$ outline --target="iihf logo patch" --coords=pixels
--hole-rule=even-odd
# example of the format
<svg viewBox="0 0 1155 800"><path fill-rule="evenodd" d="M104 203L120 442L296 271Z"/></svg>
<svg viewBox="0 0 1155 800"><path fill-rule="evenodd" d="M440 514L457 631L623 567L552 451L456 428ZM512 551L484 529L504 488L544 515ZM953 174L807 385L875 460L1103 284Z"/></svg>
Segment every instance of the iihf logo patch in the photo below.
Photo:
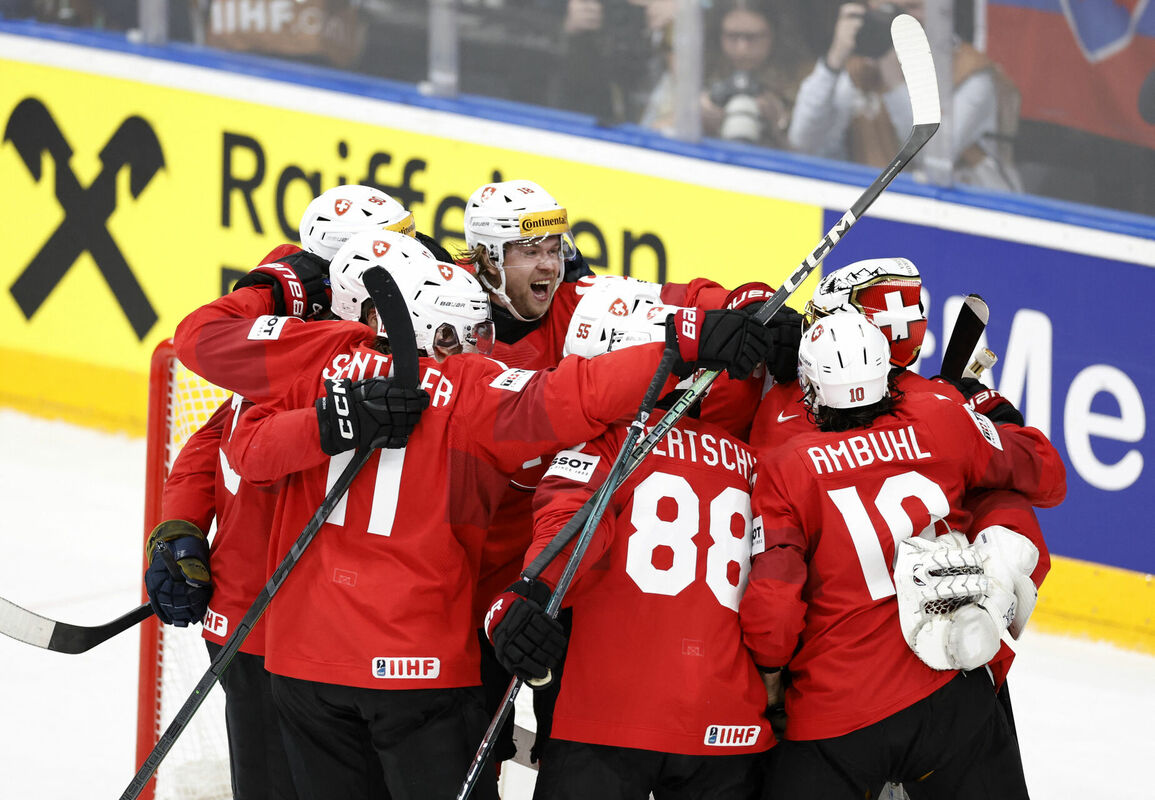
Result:
<svg viewBox="0 0 1155 800"><path fill-rule="evenodd" d="M433 657L378 657L373 659L372 666L372 673L374 678L383 679L437 679L440 674L440 659Z"/></svg>
<svg viewBox="0 0 1155 800"><path fill-rule="evenodd" d="M756 744L760 731L759 726L710 725L707 729L703 743L708 746L725 747L744 747Z"/></svg>

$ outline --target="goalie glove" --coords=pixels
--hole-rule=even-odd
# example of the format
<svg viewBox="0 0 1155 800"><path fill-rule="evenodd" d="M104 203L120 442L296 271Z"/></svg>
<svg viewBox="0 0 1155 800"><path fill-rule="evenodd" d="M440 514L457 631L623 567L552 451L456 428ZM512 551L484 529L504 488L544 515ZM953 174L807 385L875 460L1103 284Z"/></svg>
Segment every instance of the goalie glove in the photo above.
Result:
<svg viewBox="0 0 1155 800"><path fill-rule="evenodd" d="M235 289L261 285L271 287L274 302L274 315L310 319L329 309L330 301L328 262L307 251L298 251L276 262L259 266L242 276L235 284Z"/></svg>
<svg viewBox="0 0 1155 800"><path fill-rule="evenodd" d="M509 672L538 689L547 685L552 670L564 655L567 640L562 624L544 612L544 608L551 594L549 587L540 581L531 582L521 579L495 598L486 615L483 625L485 634L493 645L498 662Z"/></svg>
<svg viewBox="0 0 1155 800"><path fill-rule="evenodd" d="M374 448L400 449L406 446L408 438L420 420L422 412L429 406L430 398L426 390L403 387L393 378L377 377L355 382L345 379L326 381L326 396L315 402L321 448L328 455L333 456L351 449Z"/></svg>
<svg viewBox="0 0 1155 800"><path fill-rule="evenodd" d="M145 584L150 603L158 618L166 624L185 627L191 622L198 623L203 620L212 592L208 543L205 534L191 522L173 519L162 522L151 532L146 544L146 556L150 565L145 574Z"/></svg>
<svg viewBox="0 0 1155 800"><path fill-rule="evenodd" d="M916 537L900 540L897 547L894 577L899 609L899 620L904 637L914 653L931 668L939 670L970 670L986 664L998 652L1003 628L983 604L988 598L990 583L984 571L981 556L961 534L951 533L932 541Z"/></svg>
<svg viewBox="0 0 1155 800"><path fill-rule="evenodd" d="M976 536L974 548L981 558L984 570L990 582L988 597L982 604L1014 638L1018 639L1036 603L1038 590L1030 577L1038 562L1039 552L1036 546L1026 537L1004 526L988 526Z"/></svg>

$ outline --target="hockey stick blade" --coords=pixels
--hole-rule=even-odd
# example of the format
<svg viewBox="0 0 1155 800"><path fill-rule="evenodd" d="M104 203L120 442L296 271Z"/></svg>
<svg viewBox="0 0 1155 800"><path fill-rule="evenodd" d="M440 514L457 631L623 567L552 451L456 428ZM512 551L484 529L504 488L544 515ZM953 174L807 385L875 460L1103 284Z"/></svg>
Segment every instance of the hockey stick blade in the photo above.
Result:
<svg viewBox="0 0 1155 800"><path fill-rule="evenodd" d="M817 246L786 279L774 294L752 317L765 325L779 310L893 180L925 145L938 129L941 116L936 74L928 42L920 24L910 15L899 15L892 23L892 38L909 91L914 124L899 152L821 240ZM720 374L715 371L706 371L672 406L636 448L624 473L627 477ZM578 532L594 504L596 495L588 500L571 520L523 572L523 577L536 578Z"/></svg>
<svg viewBox="0 0 1155 800"><path fill-rule="evenodd" d="M412 319L398 286L390 273L384 267L373 267L363 274L364 284L376 308L388 337L391 352L393 356L394 374L401 384L414 389L419 385L419 364Z"/></svg>
<svg viewBox="0 0 1155 800"><path fill-rule="evenodd" d="M939 375L955 381L962 377L965 369L980 340L989 320L989 310L987 305L978 294L970 294L964 300L944 351Z"/></svg>
<svg viewBox="0 0 1155 800"><path fill-rule="evenodd" d="M75 625L46 618L0 597L0 633L22 642L44 649L69 654L83 653L143 621L153 614L152 606L145 604L105 624L94 626Z"/></svg>

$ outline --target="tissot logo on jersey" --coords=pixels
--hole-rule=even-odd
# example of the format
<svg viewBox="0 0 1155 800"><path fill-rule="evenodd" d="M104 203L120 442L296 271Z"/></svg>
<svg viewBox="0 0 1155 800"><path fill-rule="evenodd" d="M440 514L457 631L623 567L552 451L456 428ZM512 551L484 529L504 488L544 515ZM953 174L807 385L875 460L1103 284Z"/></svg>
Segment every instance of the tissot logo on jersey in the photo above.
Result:
<svg viewBox="0 0 1155 800"><path fill-rule="evenodd" d="M999 450L1003 449L1000 435L997 430L997 426L985 416L974 412L971 408L964 406L966 410L984 438L991 446ZM980 396L976 394L976 399Z"/></svg>
<svg viewBox="0 0 1155 800"><path fill-rule="evenodd" d="M600 460L600 456L587 455L575 450L568 450L558 453L554 458L545 476L554 475L586 484L593 475Z"/></svg>
<svg viewBox="0 0 1155 800"><path fill-rule="evenodd" d="M440 674L440 659L435 657L377 657L372 660L372 673L374 678L383 679L437 679Z"/></svg>
<svg viewBox="0 0 1155 800"><path fill-rule="evenodd" d="M503 372L499 375L491 382L490 386L499 389L516 392L520 392L536 372L534 370L516 369L510 369Z"/></svg>
<svg viewBox="0 0 1155 800"><path fill-rule="evenodd" d="M757 726L743 726L709 725L706 731L703 743L708 746L725 747L734 747L753 746L757 741L761 729Z"/></svg>
<svg viewBox="0 0 1155 800"><path fill-rule="evenodd" d="M247 337L250 340L274 340L278 339L285 324L289 318L287 317L268 315L257 317L251 328Z"/></svg>

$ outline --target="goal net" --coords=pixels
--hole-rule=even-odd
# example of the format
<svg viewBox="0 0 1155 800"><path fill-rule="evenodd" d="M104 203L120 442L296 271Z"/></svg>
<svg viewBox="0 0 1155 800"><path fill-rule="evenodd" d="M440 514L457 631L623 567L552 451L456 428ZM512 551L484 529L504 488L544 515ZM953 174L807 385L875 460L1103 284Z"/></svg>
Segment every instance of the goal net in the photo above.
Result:
<svg viewBox="0 0 1155 800"><path fill-rule="evenodd" d="M164 482L178 453L193 432L203 424L229 394L185 369L177 359L170 339L158 344L151 362L147 427L144 537L161 521L161 499ZM154 616L141 624L136 764L141 765L209 666L209 657L198 625L181 628L160 625ZM145 800L228 800L232 796L224 715L224 694L220 686L215 686L157 770L155 779L141 796Z"/></svg>

